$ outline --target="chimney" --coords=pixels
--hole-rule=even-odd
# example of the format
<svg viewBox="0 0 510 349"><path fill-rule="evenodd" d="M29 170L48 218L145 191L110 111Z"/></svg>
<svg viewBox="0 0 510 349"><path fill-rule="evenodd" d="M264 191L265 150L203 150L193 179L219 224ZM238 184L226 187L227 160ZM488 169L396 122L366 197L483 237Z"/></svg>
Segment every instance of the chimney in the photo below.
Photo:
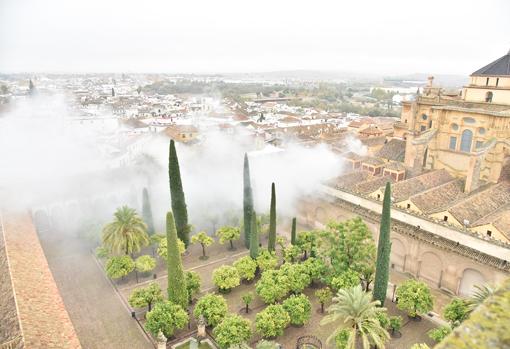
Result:
<svg viewBox="0 0 510 349"><path fill-rule="evenodd" d="M427 87L432 87L434 78L433 76L430 76L427 78L428 82Z"/></svg>

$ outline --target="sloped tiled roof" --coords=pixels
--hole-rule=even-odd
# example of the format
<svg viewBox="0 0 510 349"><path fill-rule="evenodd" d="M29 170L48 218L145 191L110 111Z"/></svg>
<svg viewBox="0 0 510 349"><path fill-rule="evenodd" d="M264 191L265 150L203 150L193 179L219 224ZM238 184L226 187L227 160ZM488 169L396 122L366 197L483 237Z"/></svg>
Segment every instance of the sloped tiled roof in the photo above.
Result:
<svg viewBox="0 0 510 349"><path fill-rule="evenodd" d="M17 303L18 313L21 324L23 340L26 348L56 348L77 349L81 346L58 289L51 272L31 219L28 214L5 214L3 218L5 245L10 266L13 287Z"/></svg>
<svg viewBox="0 0 510 349"><path fill-rule="evenodd" d="M337 188L342 189L354 189L355 185L361 182L372 179L373 177L369 172L363 171L354 171L356 172L351 172L341 176L332 179L329 183Z"/></svg>
<svg viewBox="0 0 510 349"><path fill-rule="evenodd" d="M471 74L473 76L510 76L510 50L507 54L494 61Z"/></svg>
<svg viewBox="0 0 510 349"><path fill-rule="evenodd" d="M415 195L410 198L413 204L417 206L423 213L428 214L443 211L454 203L467 195L463 193L464 183L461 179L456 179L422 193Z"/></svg>
<svg viewBox="0 0 510 349"><path fill-rule="evenodd" d="M506 238L510 240L510 203L507 206L479 220L474 223L473 226L478 226L487 224L491 224L495 227L506 236Z"/></svg>
<svg viewBox="0 0 510 349"><path fill-rule="evenodd" d="M470 226L471 226L483 218L499 210L507 205L510 201L510 182L502 182L492 186L487 189L470 196L456 205L452 207L449 211L460 223L464 223L464 221L468 221Z"/></svg>
<svg viewBox="0 0 510 349"><path fill-rule="evenodd" d="M392 139L382 147L376 154L377 157L400 162L404 161L405 155L406 143L404 140L396 139Z"/></svg>
<svg viewBox="0 0 510 349"><path fill-rule="evenodd" d="M365 194L369 194L386 185L387 182L395 183L392 177L390 176L383 176L385 177L380 177L359 183L355 186L355 190L360 193Z"/></svg>
<svg viewBox="0 0 510 349"><path fill-rule="evenodd" d="M442 169L425 173L416 177L405 180L397 183L393 186L393 190L392 195L395 202L399 202L407 199L412 196L438 186L447 182L451 181L453 178L446 170Z"/></svg>

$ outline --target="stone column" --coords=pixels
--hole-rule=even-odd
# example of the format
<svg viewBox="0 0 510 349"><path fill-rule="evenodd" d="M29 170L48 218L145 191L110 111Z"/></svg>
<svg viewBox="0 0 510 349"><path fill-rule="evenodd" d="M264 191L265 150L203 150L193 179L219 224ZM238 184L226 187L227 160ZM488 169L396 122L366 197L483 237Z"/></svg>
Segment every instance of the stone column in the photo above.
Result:
<svg viewBox="0 0 510 349"><path fill-rule="evenodd" d="M161 330L160 330L157 337L157 349L166 349L167 338L164 335Z"/></svg>

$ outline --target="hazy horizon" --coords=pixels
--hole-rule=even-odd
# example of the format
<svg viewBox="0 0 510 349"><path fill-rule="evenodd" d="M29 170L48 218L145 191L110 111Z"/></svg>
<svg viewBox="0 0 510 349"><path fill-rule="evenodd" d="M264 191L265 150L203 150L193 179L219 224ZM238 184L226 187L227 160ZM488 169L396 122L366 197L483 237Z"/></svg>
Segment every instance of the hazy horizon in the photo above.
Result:
<svg viewBox="0 0 510 349"><path fill-rule="evenodd" d="M251 6L226 1L171 3L157 0L144 3L124 1L101 2L97 0L68 2L61 0L51 0L43 2L2 0L0 7L0 73L103 73L252 74L285 71L325 71L383 75L434 74L467 75L505 54L510 48L510 22L507 17L510 12L510 3L504 0L455 2L430 1L424 6L399 0L389 4L368 0L345 4L334 3L323 0L306 3L260 1Z"/></svg>

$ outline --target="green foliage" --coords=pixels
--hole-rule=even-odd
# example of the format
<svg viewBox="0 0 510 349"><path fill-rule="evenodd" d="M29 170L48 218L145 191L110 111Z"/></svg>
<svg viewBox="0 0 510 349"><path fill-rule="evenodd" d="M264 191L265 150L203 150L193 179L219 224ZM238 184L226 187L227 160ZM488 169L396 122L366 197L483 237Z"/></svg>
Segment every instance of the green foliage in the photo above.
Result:
<svg viewBox="0 0 510 349"><path fill-rule="evenodd" d="M194 317L198 318L202 315L206 321L208 325L212 327L216 327L224 318L227 313L227 303L225 299L220 295L210 294L206 294L198 300L194 309Z"/></svg>
<svg viewBox="0 0 510 349"><path fill-rule="evenodd" d="M445 306L443 314L444 318L450 322L453 327L457 326L466 319L469 315L469 305L468 301L458 298L454 298L449 304Z"/></svg>
<svg viewBox="0 0 510 349"><path fill-rule="evenodd" d="M276 201L275 184L273 181L271 188L271 192L270 215L269 232L268 243L268 250L272 252L275 251L276 235Z"/></svg>
<svg viewBox="0 0 510 349"><path fill-rule="evenodd" d="M195 294L200 290L201 282L200 275L196 272L192 271L188 271L185 273L186 283L186 288L188 295L188 300L190 303L192 299Z"/></svg>
<svg viewBox="0 0 510 349"><path fill-rule="evenodd" d="M309 275L312 281L316 281L321 280L325 277L328 272L328 268L325 263L321 258L317 258L311 257L302 263L302 264L305 268L306 273Z"/></svg>
<svg viewBox="0 0 510 349"><path fill-rule="evenodd" d="M258 255L256 259L257 264L260 270L263 271L274 269L276 268L278 264L278 260L274 252L271 252L267 250L262 250Z"/></svg>
<svg viewBox="0 0 510 349"><path fill-rule="evenodd" d="M254 279L256 270L257 268L257 262L253 260L250 256L246 256L239 259L233 263L233 265L237 270L241 279L250 281Z"/></svg>
<svg viewBox="0 0 510 349"><path fill-rule="evenodd" d="M333 277L331 283L332 288L337 291L341 289L351 288L360 284L360 275L355 271L351 269L347 269L347 270L343 272L338 276Z"/></svg>
<svg viewBox="0 0 510 349"><path fill-rule="evenodd" d="M470 311L472 311L475 309L487 299L494 294L495 289L489 285L476 285L474 286L476 290L468 299L468 300Z"/></svg>
<svg viewBox="0 0 510 349"><path fill-rule="evenodd" d="M252 334L251 329L251 322L247 319L235 314L229 314L213 331L214 337L216 341L222 349L226 349L230 348L235 345L239 345L249 340Z"/></svg>
<svg viewBox="0 0 510 349"><path fill-rule="evenodd" d="M325 287L316 291L315 290L315 295L321 304L322 305L323 305L331 301L333 294L330 288L329 287Z"/></svg>
<svg viewBox="0 0 510 349"><path fill-rule="evenodd" d="M172 337L176 329L181 329L188 323L188 316L185 310L181 306L168 301L160 302L155 305L154 309L146 314L146 319L145 328L152 333L155 338L161 329L161 332L168 338Z"/></svg>
<svg viewBox="0 0 510 349"><path fill-rule="evenodd" d="M126 206L122 206L121 208L118 208L114 214L114 220L103 228L103 235L102 240L103 246L113 253L121 253L130 254L139 252L141 248L149 244L149 239L147 233L147 227L140 216L136 212L135 210Z"/></svg>
<svg viewBox="0 0 510 349"><path fill-rule="evenodd" d="M248 293L244 293L241 298L242 298L243 303L247 306L253 301L254 297L253 293L251 292L246 292Z"/></svg>
<svg viewBox="0 0 510 349"><path fill-rule="evenodd" d="M147 226L147 232L149 236L153 235L155 231L154 228L153 218L149 196L147 188L143 188L142 199L143 199L142 206L142 215L145 222Z"/></svg>
<svg viewBox="0 0 510 349"><path fill-rule="evenodd" d="M306 259L308 256L312 256L313 252L315 249L317 245L317 233L314 231L303 231L305 232L300 232L297 236L297 238L296 245L300 247L300 248L304 253Z"/></svg>
<svg viewBox="0 0 510 349"><path fill-rule="evenodd" d="M135 267L138 271L143 273L146 272L152 271L156 266L156 262L154 258L148 255L143 255L138 257L135 261Z"/></svg>
<svg viewBox="0 0 510 349"><path fill-rule="evenodd" d="M163 297L162 290L156 282L151 282L147 287L135 289L131 294L129 298L129 304L134 308L140 308L148 306L148 311L151 311L152 305L158 302L163 301Z"/></svg>
<svg viewBox="0 0 510 349"><path fill-rule="evenodd" d="M172 212L168 212L166 218L167 242L167 251L168 289L168 300L179 305L184 309L186 309L188 302L188 293L186 286L185 279L180 252L178 248L178 239Z"/></svg>
<svg viewBox="0 0 510 349"><path fill-rule="evenodd" d="M428 287L425 283L410 279L404 282L397 288L396 295L398 299L397 307L401 310L406 311L411 317L415 317L420 314L426 313L432 309L433 305L433 298Z"/></svg>
<svg viewBox="0 0 510 349"><path fill-rule="evenodd" d="M265 338L271 338L279 336L283 334L283 330L289 325L290 321L290 317L283 307L284 306L277 304L279 305L270 305L256 315L255 323L257 332Z"/></svg>
<svg viewBox="0 0 510 349"><path fill-rule="evenodd" d="M95 251L96 252L96 256L100 258L106 258L110 256L109 249L103 246L98 246Z"/></svg>
<svg viewBox="0 0 510 349"><path fill-rule="evenodd" d="M200 244L202 248L202 257L206 258L206 247L211 245L214 241L214 239L208 235L207 234L206 232L202 231L191 237L191 243L194 244Z"/></svg>
<svg viewBox="0 0 510 349"><path fill-rule="evenodd" d="M353 219L338 223L332 222L328 224L328 229L319 233L320 237L319 242L319 253L325 258L329 259L335 274L339 274L348 269L351 269L361 274L367 269L374 265L375 255L375 244L373 240L372 235L365 223L364 223L360 217Z"/></svg>
<svg viewBox="0 0 510 349"><path fill-rule="evenodd" d="M441 342L445 337L449 335L452 331L451 327L447 326L441 326L427 332L428 336L433 340L437 342Z"/></svg>
<svg viewBox="0 0 510 349"><path fill-rule="evenodd" d="M246 248L250 248L250 253L252 249L251 244L251 235L252 223L254 212L253 196L252 191L250 177L249 161L246 152L244 155L243 180L243 214L244 218L243 222L244 230L244 239ZM251 257L256 259L256 254L255 257ZM258 247L258 240L257 245Z"/></svg>
<svg viewBox="0 0 510 349"><path fill-rule="evenodd" d="M106 264L106 273L110 278L115 279L123 277L127 275L134 270L135 264L130 256L116 256L109 258Z"/></svg>
<svg viewBox="0 0 510 349"><path fill-rule="evenodd" d="M236 268L232 266L227 265L223 265L213 271L213 281L216 286L222 291L228 291L240 284L240 276Z"/></svg>
<svg viewBox="0 0 510 349"><path fill-rule="evenodd" d="M348 342L350 335L349 330L345 329L341 329L336 335L335 337L335 341L336 349L347 349L348 347Z"/></svg>
<svg viewBox="0 0 510 349"><path fill-rule="evenodd" d="M294 264L286 263L281 266L279 273L282 278L286 278L288 287L291 292L295 293L299 293L303 291L306 287L310 285L311 281L310 275L307 272L305 265L301 264Z"/></svg>
<svg viewBox="0 0 510 349"><path fill-rule="evenodd" d="M220 244L224 244L227 242L231 243L230 244L230 248L233 249L233 240L236 240L240 238L240 229L237 227L227 226L223 226L225 227L221 227L216 233L216 237L218 235Z"/></svg>
<svg viewBox="0 0 510 349"><path fill-rule="evenodd" d="M380 228L379 243L378 241L377 256L375 278L373 294L374 299L379 300L382 306L385 303L389 276L389 268L391 248L390 233L391 235L391 186L390 182L387 182L384 194L383 204Z"/></svg>
<svg viewBox="0 0 510 349"><path fill-rule="evenodd" d="M402 326L403 320L401 316L390 316L389 319L389 323L388 325L389 329L393 332L399 332Z"/></svg>
<svg viewBox="0 0 510 349"><path fill-rule="evenodd" d="M162 239L159 242L157 250L157 254L161 257L166 261L167 261L167 254L168 250L167 245L167 241L166 237ZM178 252L182 255L185 251L185 244L179 239L177 239L178 248Z"/></svg>
<svg viewBox="0 0 510 349"><path fill-rule="evenodd" d="M288 298L283 301L283 306L285 310L290 316L290 323L298 326L303 325L308 322L311 316L311 303L307 296L303 294L298 295L292 295Z"/></svg>
<svg viewBox="0 0 510 349"><path fill-rule="evenodd" d="M293 263L298 260L299 257L302 252L300 248L298 246L294 245L288 245L283 251L283 255L285 262L292 263Z"/></svg>
<svg viewBox="0 0 510 349"><path fill-rule="evenodd" d="M291 237L291 243L292 245L296 245L297 241L297 230L296 232L297 226L296 218L295 216L292 220Z"/></svg>
<svg viewBox="0 0 510 349"><path fill-rule="evenodd" d="M250 248L250 257L255 260L258 256L259 252L259 233L257 229L256 220L256 216L257 218L255 211L252 211L251 216L251 226L249 231L250 235L249 250Z"/></svg>
<svg viewBox="0 0 510 349"><path fill-rule="evenodd" d="M189 232L190 228L188 222L188 215L182 183L179 165L178 157L176 152L174 140L171 140L169 150L169 179L171 198L172 211L175 213L175 223L178 237L184 242L186 247L189 245Z"/></svg>
<svg viewBox="0 0 510 349"><path fill-rule="evenodd" d="M377 318L381 326L381 327L385 328L385 329L389 327L390 321L390 320L386 312L378 312L377 314Z"/></svg>
<svg viewBox="0 0 510 349"><path fill-rule="evenodd" d="M288 279L286 275L281 275L283 274L276 270L267 270L262 273L260 280L256 283L256 292L262 299L266 304L271 304L284 298L289 292Z"/></svg>
<svg viewBox="0 0 510 349"><path fill-rule="evenodd" d="M348 348L357 348L357 340L360 339L363 348L368 349L371 344L383 348L385 343L389 338L389 334L381 325L378 319L378 313L387 311L379 306L379 301L372 301L370 294L363 291L361 285L352 288L339 290L336 297L334 297L332 305L328 307L328 314L321 320L320 324L339 323L338 327L326 341L331 342L340 331L344 329L353 329L349 331Z"/></svg>

